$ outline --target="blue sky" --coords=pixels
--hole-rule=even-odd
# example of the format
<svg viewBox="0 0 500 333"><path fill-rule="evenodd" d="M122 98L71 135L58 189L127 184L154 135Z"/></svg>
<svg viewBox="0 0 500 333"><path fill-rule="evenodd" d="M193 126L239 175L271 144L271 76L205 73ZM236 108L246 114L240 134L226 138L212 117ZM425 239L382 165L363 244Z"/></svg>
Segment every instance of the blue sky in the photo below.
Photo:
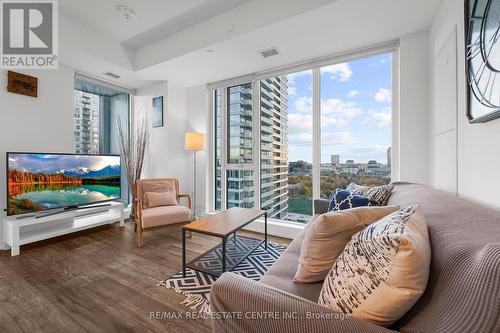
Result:
<svg viewBox="0 0 500 333"><path fill-rule="evenodd" d="M383 54L336 65L324 67L321 71L322 149L322 162L330 162L330 154L339 154L342 163L347 159L353 159L357 162L366 162L373 159L386 164L386 152L391 143L392 76L392 54ZM288 144L289 161L303 160L312 162L312 70L289 75L289 122Z"/></svg>

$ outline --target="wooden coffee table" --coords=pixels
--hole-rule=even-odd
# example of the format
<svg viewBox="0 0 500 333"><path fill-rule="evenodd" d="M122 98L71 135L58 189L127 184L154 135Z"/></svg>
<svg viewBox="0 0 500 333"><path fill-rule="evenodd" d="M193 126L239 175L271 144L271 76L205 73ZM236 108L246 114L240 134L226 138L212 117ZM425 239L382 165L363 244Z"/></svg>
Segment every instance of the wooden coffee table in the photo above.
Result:
<svg viewBox="0 0 500 333"><path fill-rule="evenodd" d="M186 267L209 274L217 277L227 271L231 271L250 255L253 251L263 244L267 251L267 212L255 209L237 208L230 208L230 209L204 218L198 221L195 221L182 227L182 252L183 276L186 276ZM223 242L187 263L186 262L186 232L188 231L208 235L221 238ZM237 231L264 215L264 240L238 235Z"/></svg>

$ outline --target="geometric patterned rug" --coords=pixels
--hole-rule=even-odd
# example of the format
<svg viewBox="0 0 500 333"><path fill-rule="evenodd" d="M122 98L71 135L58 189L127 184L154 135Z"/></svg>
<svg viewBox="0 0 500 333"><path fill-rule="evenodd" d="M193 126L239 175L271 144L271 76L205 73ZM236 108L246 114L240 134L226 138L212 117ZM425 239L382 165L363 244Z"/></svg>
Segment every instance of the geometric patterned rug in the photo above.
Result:
<svg viewBox="0 0 500 333"><path fill-rule="evenodd" d="M162 281L158 285L171 289L186 296L186 299L181 303L192 310L200 309L200 312L209 313L209 305L208 300L211 287L217 278L209 274L186 268L186 277L184 278L181 271ZM254 251L234 269L231 272L253 280L258 281L276 261L284 251L287 246L273 243L268 243L268 248L266 251L263 245L262 245ZM214 270L221 265L219 260L208 260L204 263L204 267ZM232 242L228 241L228 245Z"/></svg>

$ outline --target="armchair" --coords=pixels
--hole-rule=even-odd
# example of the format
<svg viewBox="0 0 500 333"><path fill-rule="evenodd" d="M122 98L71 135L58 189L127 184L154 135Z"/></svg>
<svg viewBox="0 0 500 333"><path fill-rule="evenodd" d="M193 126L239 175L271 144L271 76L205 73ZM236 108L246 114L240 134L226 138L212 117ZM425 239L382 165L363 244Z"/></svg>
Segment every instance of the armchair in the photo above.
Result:
<svg viewBox="0 0 500 333"><path fill-rule="evenodd" d="M163 179L141 179L137 181L135 185L136 197L136 226L138 247L143 247L143 239L142 235L144 231L156 229L169 226L179 226L191 222L191 198L189 194L179 194L179 183L177 179L171 178L165 178ZM177 205L171 206L149 207L146 194L148 192L164 192L166 191L175 191L177 202L183 199L187 199L187 207Z"/></svg>

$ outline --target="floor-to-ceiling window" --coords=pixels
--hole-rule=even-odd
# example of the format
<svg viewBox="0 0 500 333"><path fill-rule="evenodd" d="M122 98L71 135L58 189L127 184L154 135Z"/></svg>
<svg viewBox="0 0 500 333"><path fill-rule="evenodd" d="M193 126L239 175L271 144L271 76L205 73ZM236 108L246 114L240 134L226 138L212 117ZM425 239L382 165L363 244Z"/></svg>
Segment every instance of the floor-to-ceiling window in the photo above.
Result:
<svg viewBox="0 0 500 333"><path fill-rule="evenodd" d="M115 88L107 84L100 84L92 80L86 80L76 78L75 82L74 127L74 152L80 154L120 154L121 152L118 141L117 128L117 120L122 119L121 123L127 127L125 131L128 131L129 122L130 100L130 94L119 87ZM124 171L122 166L122 200L128 204L128 188Z"/></svg>
<svg viewBox="0 0 500 333"><path fill-rule="evenodd" d="M313 214L313 197L329 198L333 189L346 186L351 182L369 185L384 184L391 181L392 138L393 50L363 57L357 56L351 61L325 63L296 71L291 71L235 85L222 86L213 90L214 139L213 156L215 167L213 187L214 193L213 208L219 210L234 207L253 207L268 211L268 217L280 220L298 222L307 222Z"/></svg>
<svg viewBox="0 0 500 333"><path fill-rule="evenodd" d="M364 185L380 185L389 183L391 179L391 151L392 129L391 124L392 102L392 53L388 53L319 68L320 72L321 149L321 173L320 192L322 198L329 198L332 191L339 187L346 187L352 182Z"/></svg>

